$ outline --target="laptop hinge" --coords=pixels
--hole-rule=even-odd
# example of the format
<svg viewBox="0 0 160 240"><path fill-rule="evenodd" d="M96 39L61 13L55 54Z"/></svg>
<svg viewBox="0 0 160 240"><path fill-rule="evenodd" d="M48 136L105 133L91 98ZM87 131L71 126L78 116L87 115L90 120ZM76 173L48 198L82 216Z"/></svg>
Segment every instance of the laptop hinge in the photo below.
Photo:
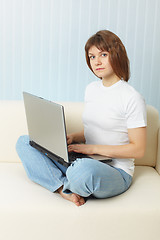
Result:
<svg viewBox="0 0 160 240"><path fill-rule="evenodd" d="M64 159L57 155L53 153L52 153L43 147L39 145L33 141L29 141L29 144L33 147L38 150L42 153L48 157L52 160L54 160L66 167L67 167L71 164L66 162L65 163Z"/></svg>

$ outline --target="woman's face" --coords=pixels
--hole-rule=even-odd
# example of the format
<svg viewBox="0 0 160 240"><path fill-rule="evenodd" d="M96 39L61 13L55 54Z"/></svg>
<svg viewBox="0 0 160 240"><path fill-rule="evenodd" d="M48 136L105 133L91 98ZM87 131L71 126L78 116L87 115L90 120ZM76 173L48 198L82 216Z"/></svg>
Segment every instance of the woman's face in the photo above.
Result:
<svg viewBox="0 0 160 240"><path fill-rule="evenodd" d="M115 74L111 66L109 59L109 54L108 52L103 50L99 50L96 46L93 46L89 49L88 54L90 60L90 64L93 71L97 77L104 79L106 79L114 75L116 75Z"/></svg>

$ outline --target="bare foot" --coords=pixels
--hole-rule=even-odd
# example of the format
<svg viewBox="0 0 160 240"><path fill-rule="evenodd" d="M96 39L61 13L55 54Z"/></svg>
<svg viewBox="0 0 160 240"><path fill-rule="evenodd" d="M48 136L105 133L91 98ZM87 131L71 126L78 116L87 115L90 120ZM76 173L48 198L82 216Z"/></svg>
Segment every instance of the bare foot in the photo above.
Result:
<svg viewBox="0 0 160 240"><path fill-rule="evenodd" d="M80 206L84 204L85 204L85 202L84 198L75 193L67 194L63 193L63 187L60 187L57 191L63 198L70 201L74 203L75 205Z"/></svg>

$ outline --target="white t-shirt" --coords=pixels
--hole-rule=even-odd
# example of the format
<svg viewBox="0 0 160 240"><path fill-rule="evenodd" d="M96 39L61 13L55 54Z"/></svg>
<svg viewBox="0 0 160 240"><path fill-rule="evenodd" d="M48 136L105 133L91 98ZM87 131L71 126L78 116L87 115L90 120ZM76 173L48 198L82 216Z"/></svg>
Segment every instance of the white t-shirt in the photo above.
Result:
<svg viewBox="0 0 160 240"><path fill-rule="evenodd" d="M146 111L146 107L145 102L142 96L131 86L123 80L121 80L109 87L104 86L101 80L99 80L91 83L87 86L85 94L85 106L83 116L84 131L84 135L86 140L86 144L111 145L123 145L129 143L128 132L128 128L134 128L143 127L147 125ZM133 177L134 169L134 159L113 159L110 165L122 169Z"/></svg>

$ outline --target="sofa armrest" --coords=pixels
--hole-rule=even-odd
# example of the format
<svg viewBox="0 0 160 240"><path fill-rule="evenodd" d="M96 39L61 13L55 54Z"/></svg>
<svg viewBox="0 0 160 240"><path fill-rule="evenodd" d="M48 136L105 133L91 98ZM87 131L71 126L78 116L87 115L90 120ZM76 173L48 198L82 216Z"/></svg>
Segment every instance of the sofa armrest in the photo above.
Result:
<svg viewBox="0 0 160 240"><path fill-rule="evenodd" d="M157 156L156 169L159 174L160 174L160 129L159 127L158 134L158 141L157 152Z"/></svg>

